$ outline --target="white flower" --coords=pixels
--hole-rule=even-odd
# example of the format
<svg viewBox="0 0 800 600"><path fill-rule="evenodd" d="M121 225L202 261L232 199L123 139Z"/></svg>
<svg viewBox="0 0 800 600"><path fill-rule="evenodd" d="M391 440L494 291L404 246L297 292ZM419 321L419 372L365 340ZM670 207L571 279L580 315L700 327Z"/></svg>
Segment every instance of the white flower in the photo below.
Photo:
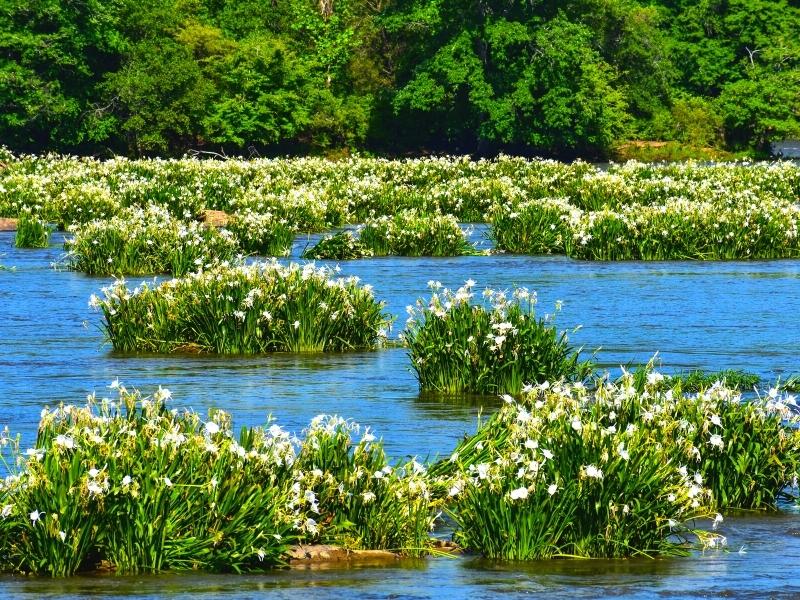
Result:
<svg viewBox="0 0 800 600"><path fill-rule="evenodd" d="M582 423L578 417L574 417L571 423L571 427L576 431L581 431L582 427Z"/></svg>
<svg viewBox="0 0 800 600"><path fill-rule="evenodd" d="M362 494L363 501L366 503L370 503L374 501L376 499L376 495L372 492L368 491Z"/></svg>
<svg viewBox="0 0 800 600"><path fill-rule="evenodd" d="M624 443L620 443L617 448L617 452L622 459L627 461L630 457L629 453L625 448Z"/></svg>
<svg viewBox="0 0 800 600"><path fill-rule="evenodd" d="M173 485L172 480L171 482L170 478L165 476L163 479L164 483L167 487L172 487Z"/></svg>
<svg viewBox="0 0 800 600"><path fill-rule="evenodd" d="M315 520L311 518L307 518L305 524L305 529L310 533L315 535L318 531L318 526Z"/></svg>
<svg viewBox="0 0 800 600"><path fill-rule="evenodd" d="M91 468L88 473L90 477L94 479L95 478L97 477L100 471L98 469L94 468Z"/></svg>
<svg viewBox="0 0 800 600"><path fill-rule="evenodd" d="M264 561L263 560L266 554L264 550L262 549L258 549L256 552L257 555L260 561Z"/></svg>
<svg viewBox="0 0 800 600"><path fill-rule="evenodd" d="M721 436L717 434L713 434L710 438L708 443L711 445L720 449L723 449L724 445L724 442Z"/></svg>
<svg viewBox="0 0 800 600"><path fill-rule="evenodd" d="M542 453L546 459L552 459L554 455L553 455L551 451L547 449L542 449Z"/></svg>
<svg viewBox="0 0 800 600"><path fill-rule="evenodd" d="M449 496L452 497L456 496L463 491L463 482L456 482L449 490Z"/></svg>
<svg viewBox="0 0 800 600"><path fill-rule="evenodd" d="M558 486L554 483L549 486L547 491L550 496L553 496L558 490Z"/></svg>
<svg viewBox="0 0 800 600"><path fill-rule="evenodd" d="M166 402L172 398L172 393L169 389L160 387L159 385L159 389L155 392L153 396L156 401L161 401Z"/></svg>
<svg viewBox="0 0 800 600"><path fill-rule="evenodd" d="M58 534L62 542L64 542L66 538L66 532L64 531L59 531L59 533Z"/></svg>
<svg viewBox="0 0 800 600"><path fill-rule="evenodd" d="M714 519L712 527L713 530L716 530L718 527L723 521L724 520L722 515L718 513L717 513Z"/></svg>
<svg viewBox="0 0 800 600"><path fill-rule="evenodd" d="M599 479L600 481L603 477L602 470L593 465L588 465L584 467L584 470L586 477Z"/></svg>
<svg viewBox="0 0 800 600"><path fill-rule="evenodd" d="M528 489L525 487L521 487L511 491L509 495L512 500L519 500L524 499L528 497Z"/></svg>
<svg viewBox="0 0 800 600"><path fill-rule="evenodd" d="M300 326L300 322L299 321L295 321L293 324L294 329L298 330Z"/></svg>
<svg viewBox="0 0 800 600"><path fill-rule="evenodd" d="M209 435L213 435L219 432L221 430L220 429L219 425L212 421L210 421L205 424L205 430Z"/></svg>
<svg viewBox="0 0 800 600"><path fill-rule="evenodd" d="M69 449L75 449L75 442L72 437L61 434L59 434L54 441L55 444L63 447Z"/></svg>
<svg viewBox="0 0 800 600"><path fill-rule="evenodd" d="M485 480L488 475L489 470L490 466L488 463L482 463L477 465L478 477Z"/></svg>
<svg viewBox="0 0 800 600"><path fill-rule="evenodd" d="M5 504L0 511L0 517L4 519L8 517L11 513L13 509L13 505L11 504Z"/></svg>
<svg viewBox="0 0 800 600"><path fill-rule="evenodd" d="M32 524L35 524L41 517L44 513L41 513L37 510L35 510L29 514L29 517L32 522Z"/></svg>
<svg viewBox="0 0 800 600"><path fill-rule="evenodd" d="M717 426L721 426L721 420L719 416L715 414L711 416L710 421L713 424Z"/></svg>
<svg viewBox="0 0 800 600"><path fill-rule="evenodd" d="M704 546L707 548L712 548L726 546L727 544L727 539L725 536L717 535L707 538L704 542Z"/></svg>
<svg viewBox="0 0 800 600"><path fill-rule="evenodd" d="M122 485L125 486L129 486L132 482L133 481L131 475L127 475L123 477L122 481Z"/></svg>
<svg viewBox="0 0 800 600"><path fill-rule="evenodd" d="M515 402L514 398L510 395L509 394L505 394L501 396L501 397L503 401L510 404Z"/></svg>

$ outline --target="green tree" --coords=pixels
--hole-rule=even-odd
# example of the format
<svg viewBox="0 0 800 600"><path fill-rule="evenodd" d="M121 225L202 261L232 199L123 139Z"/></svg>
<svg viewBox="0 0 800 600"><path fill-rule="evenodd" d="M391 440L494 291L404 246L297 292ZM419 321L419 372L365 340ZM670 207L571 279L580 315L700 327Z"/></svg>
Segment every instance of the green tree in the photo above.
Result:
<svg viewBox="0 0 800 600"><path fill-rule="evenodd" d="M95 122L87 117L99 104L98 84L104 74L117 68L125 42L118 29L119 2L115 0L87 0L83 2L62 2L55 0L0 0L0 138L5 142L21 149L38 150L54 148L64 150L83 146L86 142L103 140L115 132L92 128Z"/></svg>
<svg viewBox="0 0 800 600"><path fill-rule="evenodd" d="M214 93L213 85L208 81L188 48L169 38L140 41L133 47L122 68L117 72L109 75L104 86L107 94L118 107L117 113L122 131L130 151L138 155L150 153L167 153L185 148L195 143L201 131L200 124Z"/></svg>

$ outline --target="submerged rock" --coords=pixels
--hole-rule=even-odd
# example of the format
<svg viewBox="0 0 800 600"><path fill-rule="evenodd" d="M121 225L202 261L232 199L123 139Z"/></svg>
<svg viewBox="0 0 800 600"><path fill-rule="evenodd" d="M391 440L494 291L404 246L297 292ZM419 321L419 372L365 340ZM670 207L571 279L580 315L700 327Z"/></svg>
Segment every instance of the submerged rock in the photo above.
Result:
<svg viewBox="0 0 800 600"><path fill-rule="evenodd" d="M319 544L317 545L300 545L292 546L288 552L288 559L290 566L296 567L316 565L324 565L334 563L363 564L382 564L394 562L400 559L400 554L384 550L349 550L338 546Z"/></svg>

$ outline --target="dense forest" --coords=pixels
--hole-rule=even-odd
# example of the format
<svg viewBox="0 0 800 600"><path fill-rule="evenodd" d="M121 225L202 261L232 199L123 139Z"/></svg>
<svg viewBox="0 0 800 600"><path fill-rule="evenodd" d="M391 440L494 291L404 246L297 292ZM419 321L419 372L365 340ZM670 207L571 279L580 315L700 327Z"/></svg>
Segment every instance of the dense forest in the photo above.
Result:
<svg viewBox="0 0 800 600"><path fill-rule="evenodd" d="M352 149L396 155L432 152L514 153L600 157L625 140L673 140L686 145L756 151L768 148L770 141L800 135L800 0L0 0L0 143L19 151L52 150L92 154L173 155L192 150L233 154L288 154Z"/></svg>

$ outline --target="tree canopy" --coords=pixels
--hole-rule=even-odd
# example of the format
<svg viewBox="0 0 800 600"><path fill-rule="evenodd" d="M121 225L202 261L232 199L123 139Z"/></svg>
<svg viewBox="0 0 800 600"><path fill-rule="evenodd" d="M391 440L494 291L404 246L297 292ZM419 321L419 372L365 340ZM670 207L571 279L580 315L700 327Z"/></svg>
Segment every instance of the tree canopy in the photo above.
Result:
<svg viewBox="0 0 800 600"><path fill-rule="evenodd" d="M436 151L491 153L507 151L565 156L604 157L617 142L629 139L667 140L739 150L767 148L772 140L800 135L800 0L81 0L0 0L0 142L18 151L53 150L84 153L181 154L190 149L224 152L294 153L346 148L401 154Z"/></svg>

